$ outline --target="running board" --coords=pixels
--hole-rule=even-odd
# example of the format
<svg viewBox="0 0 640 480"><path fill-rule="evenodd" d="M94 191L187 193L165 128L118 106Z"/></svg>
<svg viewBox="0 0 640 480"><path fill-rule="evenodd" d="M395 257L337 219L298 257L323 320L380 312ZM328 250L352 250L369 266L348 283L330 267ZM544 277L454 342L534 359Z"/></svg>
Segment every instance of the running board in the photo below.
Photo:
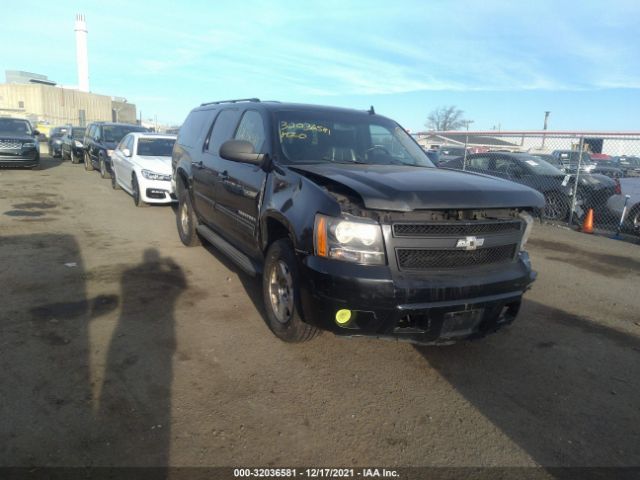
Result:
<svg viewBox="0 0 640 480"><path fill-rule="evenodd" d="M246 255L229 243L208 227L204 225L198 225L197 228L198 233L228 257L244 271L248 274L254 276L258 274L258 270L252 260Z"/></svg>

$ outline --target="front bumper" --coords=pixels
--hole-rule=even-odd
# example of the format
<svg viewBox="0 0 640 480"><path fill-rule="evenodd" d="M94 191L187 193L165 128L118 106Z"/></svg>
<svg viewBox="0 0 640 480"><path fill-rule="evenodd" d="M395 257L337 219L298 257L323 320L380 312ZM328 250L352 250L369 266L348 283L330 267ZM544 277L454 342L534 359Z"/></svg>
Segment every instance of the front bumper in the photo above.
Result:
<svg viewBox="0 0 640 480"><path fill-rule="evenodd" d="M31 167L39 165L39 155L37 150L33 149L16 154L0 154L0 167Z"/></svg>
<svg viewBox="0 0 640 480"><path fill-rule="evenodd" d="M141 197L145 203L166 204L172 203L177 200L173 192L170 181L148 180L140 175L139 177Z"/></svg>
<svg viewBox="0 0 640 480"><path fill-rule="evenodd" d="M393 274L387 266L363 266L312 256L304 257L300 262L302 285L301 294L304 321L342 336L369 336L402 340L420 344L443 344L486 335L512 322L518 313L523 293L529 288L536 275L531 269L528 254L522 251L516 260L506 265L473 268L444 273ZM351 319L346 325L340 325L334 320L339 309L347 309L352 312Z"/></svg>

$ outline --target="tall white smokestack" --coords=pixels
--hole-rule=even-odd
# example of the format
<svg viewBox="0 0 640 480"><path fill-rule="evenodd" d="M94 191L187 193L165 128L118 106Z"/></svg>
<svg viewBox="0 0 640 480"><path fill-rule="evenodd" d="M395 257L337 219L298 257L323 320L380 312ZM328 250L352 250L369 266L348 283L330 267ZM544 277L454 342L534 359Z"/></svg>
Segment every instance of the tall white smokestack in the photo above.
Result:
<svg viewBox="0 0 640 480"><path fill-rule="evenodd" d="M86 20L84 14L77 14L75 23L76 43L77 72L78 74L78 87L80 91L89 92L89 72L88 67L87 32Z"/></svg>

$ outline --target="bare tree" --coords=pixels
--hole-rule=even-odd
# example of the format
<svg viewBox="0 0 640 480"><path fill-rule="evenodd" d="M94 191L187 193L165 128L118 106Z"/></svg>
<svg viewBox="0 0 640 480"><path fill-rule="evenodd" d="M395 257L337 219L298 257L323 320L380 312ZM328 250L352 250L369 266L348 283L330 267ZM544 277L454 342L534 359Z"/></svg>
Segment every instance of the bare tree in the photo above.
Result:
<svg viewBox="0 0 640 480"><path fill-rule="evenodd" d="M438 131L456 130L461 128L466 125L466 121L463 117L465 112L452 105L450 106L445 106L439 107L431 111L425 124L429 128Z"/></svg>

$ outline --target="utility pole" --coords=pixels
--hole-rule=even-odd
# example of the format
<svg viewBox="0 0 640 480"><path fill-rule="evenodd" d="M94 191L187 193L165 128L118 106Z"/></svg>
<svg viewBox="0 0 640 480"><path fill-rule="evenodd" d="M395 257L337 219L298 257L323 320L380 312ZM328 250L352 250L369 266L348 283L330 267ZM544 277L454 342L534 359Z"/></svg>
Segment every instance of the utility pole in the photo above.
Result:
<svg viewBox="0 0 640 480"><path fill-rule="evenodd" d="M544 123L543 128L543 133L541 149L543 150L545 146L546 133L548 125L548 119L551 112L549 111L545 111Z"/></svg>
<svg viewBox="0 0 640 480"><path fill-rule="evenodd" d="M463 170L466 170L467 148L468 144L468 136L469 128L470 124L474 122L473 120L467 120L465 121L466 129L465 142L464 149L463 166Z"/></svg>

